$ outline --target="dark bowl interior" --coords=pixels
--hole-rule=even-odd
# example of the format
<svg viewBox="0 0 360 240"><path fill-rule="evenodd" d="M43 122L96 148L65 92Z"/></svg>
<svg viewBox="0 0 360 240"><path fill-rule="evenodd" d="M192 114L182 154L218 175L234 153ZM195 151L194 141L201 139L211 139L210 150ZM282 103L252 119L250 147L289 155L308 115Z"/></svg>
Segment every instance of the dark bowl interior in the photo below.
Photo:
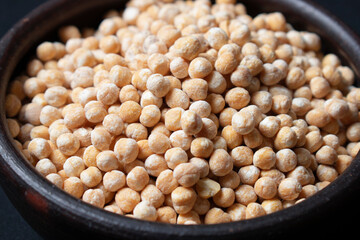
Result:
<svg viewBox="0 0 360 240"><path fill-rule="evenodd" d="M259 238L274 239L288 235L294 237L294 231L298 237L308 233L306 229L318 225L318 221L324 221L324 216L343 203L344 199L348 199L354 191L360 191L360 160L358 155L349 168L342 175L326 188L305 201L293 207L259 218L244 221L225 224L192 226L180 226L142 221L112 214L96 208L70 196L41 177L13 146L6 125L6 121L3 104L0 104L0 181L9 198L29 224L44 236L50 236L51 239L78 238L135 239L215 239L220 237L224 239L241 239ZM127 1L115 0L54 0L42 5L14 26L0 42L0 102L4 102L8 81L21 73L26 61L34 54L34 46L44 40L56 40L57 29L61 26L67 24L74 24L81 27L97 27L104 13L111 8L122 9ZM312 31L317 33L323 38L323 51L332 52L340 56L344 64L352 67L358 80L360 73L360 47L358 37L354 35L350 29L322 8L308 1L302 0L242 0L251 16L264 12L280 11L284 13L288 21L294 25L296 29Z"/></svg>

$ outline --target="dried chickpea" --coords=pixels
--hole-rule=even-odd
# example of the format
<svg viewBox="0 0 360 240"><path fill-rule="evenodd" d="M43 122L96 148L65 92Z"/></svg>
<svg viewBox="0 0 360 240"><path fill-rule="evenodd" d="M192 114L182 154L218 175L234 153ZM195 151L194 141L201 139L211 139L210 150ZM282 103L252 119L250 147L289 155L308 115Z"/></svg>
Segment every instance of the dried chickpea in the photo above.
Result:
<svg viewBox="0 0 360 240"><path fill-rule="evenodd" d="M280 128L280 119L274 116L269 116L265 118L260 122L259 127L258 127L260 132L263 136L271 138L272 137L276 135Z"/></svg>
<svg viewBox="0 0 360 240"><path fill-rule="evenodd" d="M199 78L195 78L191 79L188 79L184 81L183 80L182 87L183 91L193 100L195 101L200 100L205 100L207 96L208 89L208 85L207 81L204 80Z"/></svg>
<svg viewBox="0 0 360 240"><path fill-rule="evenodd" d="M192 36L185 36L176 40L173 46L174 50L176 54L185 59L190 61L197 57L197 56L200 52L201 48L201 44L199 40L196 37Z"/></svg>
<svg viewBox="0 0 360 240"><path fill-rule="evenodd" d="M205 216L204 223L207 224L214 224L230 222L231 220L230 215L219 208L213 208L209 210Z"/></svg>
<svg viewBox="0 0 360 240"><path fill-rule="evenodd" d="M241 109L239 112L234 114L232 120L232 125L235 130L236 131L242 135L248 134L248 133L252 132L255 126L255 119L253 114L247 109Z"/></svg>
<svg viewBox="0 0 360 240"><path fill-rule="evenodd" d="M115 196L115 200L118 207L125 213L129 213L133 211L135 207L140 201L140 194L137 192L127 187L125 188L123 188L118 191Z"/></svg>
<svg viewBox="0 0 360 240"><path fill-rule="evenodd" d="M192 136L191 135L187 135L183 130L177 130L179 131L174 131L169 137L172 147L179 147L186 151L190 149L191 144L192 140Z"/></svg>
<svg viewBox="0 0 360 240"><path fill-rule="evenodd" d="M297 142L297 137L295 132L289 127L282 127L276 135L274 142L274 145L276 149L280 150L286 148L291 148L295 146Z"/></svg>
<svg viewBox="0 0 360 240"><path fill-rule="evenodd" d="M125 123L132 123L137 122L141 114L141 106L137 103L133 101L127 101L123 103L122 103L119 110L119 115Z"/></svg>
<svg viewBox="0 0 360 240"><path fill-rule="evenodd" d="M27 148L31 155L39 159L47 158L51 153L52 150L48 141L42 138L35 138L30 141Z"/></svg>
<svg viewBox="0 0 360 240"><path fill-rule="evenodd" d="M147 202L145 201L141 201L143 202L138 203L133 210L133 213L134 217L139 219L151 221L155 221L157 218L157 213L156 208L151 205Z"/></svg>
<svg viewBox="0 0 360 240"><path fill-rule="evenodd" d="M173 175L179 184L185 187L190 187L196 184L198 181L200 177L200 173L198 168L193 164L191 163L181 163L175 167L174 170Z"/></svg>
<svg viewBox="0 0 360 240"><path fill-rule="evenodd" d="M90 187L94 187L97 185L102 181L102 176L101 172L98 168L94 167L89 167L80 173L80 178L83 184L87 187L92 188Z"/></svg>
<svg viewBox="0 0 360 240"><path fill-rule="evenodd" d="M149 174L150 175L156 177L158 177L161 172L167 169L168 169L167 163L162 155L155 154L151 154L145 161L145 168Z"/></svg>
<svg viewBox="0 0 360 240"><path fill-rule="evenodd" d="M80 177L81 172L85 169L85 166L83 161L80 157L74 156L70 157L69 157L65 162L63 166L64 168L65 173L67 177Z"/></svg>
<svg viewBox="0 0 360 240"><path fill-rule="evenodd" d="M136 191L140 191L148 184L149 180L149 176L147 172L144 167L136 166L138 167L134 167L127 175L126 178L126 182L127 186Z"/></svg>
<svg viewBox="0 0 360 240"><path fill-rule="evenodd" d="M57 170L54 164L48 159L47 158L43 158L37 162L35 167L38 172L45 177L51 174L57 173Z"/></svg>
<svg viewBox="0 0 360 240"><path fill-rule="evenodd" d="M225 96L225 100L228 105L233 108L237 110L239 110L246 106L247 106L250 101L250 96L247 90L243 88L237 87L228 91Z"/></svg>
<svg viewBox="0 0 360 240"><path fill-rule="evenodd" d="M112 192L116 192L123 187L124 187L126 182L125 175L123 172L116 170L112 170L112 171L105 173L103 177L103 182L104 188L108 191Z"/></svg>
<svg viewBox="0 0 360 240"><path fill-rule="evenodd" d="M279 197L283 199L284 200L296 200L299 195L302 189L302 187L298 180L294 178L285 178L285 179L281 181L279 185L278 190Z"/></svg>
<svg viewBox="0 0 360 240"><path fill-rule="evenodd" d="M166 151L164 156L168 167L171 169L175 169L179 164L188 162L188 157L185 151L179 147L173 147L175 148L171 148Z"/></svg>
<svg viewBox="0 0 360 240"><path fill-rule="evenodd" d="M195 138L191 143L191 145L190 150L193 156L201 158L209 158L213 151L213 143L210 139L203 137L197 137L199 138Z"/></svg>
<svg viewBox="0 0 360 240"><path fill-rule="evenodd" d="M171 194L171 198L173 203L174 209L178 214L185 214L191 211L196 201L196 192L191 188L181 187L177 187Z"/></svg>
<svg viewBox="0 0 360 240"><path fill-rule="evenodd" d="M132 162L135 161L139 151L139 148L135 140L128 138L120 138L116 143L114 147L114 151L119 161L127 164Z"/></svg>
<svg viewBox="0 0 360 240"><path fill-rule="evenodd" d="M258 168L266 170L270 169L274 166L276 161L276 157L275 153L272 149L268 147L264 147L256 151L253 156L253 162L254 166L258 167Z"/></svg>
<svg viewBox="0 0 360 240"><path fill-rule="evenodd" d="M230 155L225 150L221 149L216 149L211 155L210 157L209 164L210 169L213 174L217 176L224 176L231 172L231 171L233 167L233 161Z"/></svg>
<svg viewBox="0 0 360 240"><path fill-rule="evenodd" d="M77 198L81 198L82 197L84 192L84 188L83 184L79 178L77 177L70 177L64 180L64 190L71 195Z"/></svg>

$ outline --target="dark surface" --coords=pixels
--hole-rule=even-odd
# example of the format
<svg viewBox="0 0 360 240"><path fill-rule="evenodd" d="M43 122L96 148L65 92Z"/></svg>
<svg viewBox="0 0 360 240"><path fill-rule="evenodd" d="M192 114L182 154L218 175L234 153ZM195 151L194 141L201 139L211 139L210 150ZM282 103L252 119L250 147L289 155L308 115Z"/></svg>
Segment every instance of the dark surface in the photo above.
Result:
<svg viewBox="0 0 360 240"><path fill-rule="evenodd" d="M1 189L0 190L0 239L6 240L9 239L41 239L37 233L26 223L11 204ZM358 194L354 193L353 197L355 201L346 203L349 205L353 205L353 208L342 206L336 209L333 209L332 218L333 225L324 225L321 221L313 228L321 231L325 234L349 234L353 233L358 234L358 229L352 227L359 222L358 218L354 218L360 214L360 205L357 204L358 198L357 200ZM41 3L46 1L40 0L0 0L0 36L2 36L11 26L32 9ZM360 15L358 15L358 10L360 7L360 2L348 0L339 1L331 0L315 0L319 3L324 6L350 26L355 32L360 33Z"/></svg>

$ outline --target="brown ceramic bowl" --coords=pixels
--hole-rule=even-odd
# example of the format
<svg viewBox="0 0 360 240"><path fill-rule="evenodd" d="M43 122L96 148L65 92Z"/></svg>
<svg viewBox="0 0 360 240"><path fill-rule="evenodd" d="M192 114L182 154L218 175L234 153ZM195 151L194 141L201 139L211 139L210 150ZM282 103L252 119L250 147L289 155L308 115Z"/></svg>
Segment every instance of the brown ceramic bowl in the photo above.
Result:
<svg viewBox="0 0 360 240"><path fill-rule="evenodd" d="M321 227L328 227L320 230L320 237L323 231L329 232L333 226L342 226L330 218L335 217L330 213L348 204L353 192L359 191L360 181L360 160L358 156L347 170L330 185L309 199L290 208L259 218L238 222L224 224L192 226L173 225L142 221L113 214L94 207L70 196L50 183L37 173L34 169L13 146L10 135L6 127L6 121L4 107L0 103L0 176L1 184L14 205L31 226L44 236L49 236L50 239L92 238L105 239L253 239L278 239L282 236L293 238L297 236L306 236L314 229ZM64 24L74 24L80 26L97 26L104 12L112 8L123 8L126 1L118 0L55 0L45 3L36 9L10 29L0 43L0 102L4 102L7 85L10 79L23 69L25 60L34 53L34 46L44 40L55 40L57 29ZM244 0L243 2L247 7L251 16L261 12L282 11L289 21L298 29L316 32L322 37L324 44L324 51L330 51L340 55L343 61L354 69L356 76L360 77L360 46L358 37L354 35L350 29L323 9L310 1L302 0Z"/></svg>

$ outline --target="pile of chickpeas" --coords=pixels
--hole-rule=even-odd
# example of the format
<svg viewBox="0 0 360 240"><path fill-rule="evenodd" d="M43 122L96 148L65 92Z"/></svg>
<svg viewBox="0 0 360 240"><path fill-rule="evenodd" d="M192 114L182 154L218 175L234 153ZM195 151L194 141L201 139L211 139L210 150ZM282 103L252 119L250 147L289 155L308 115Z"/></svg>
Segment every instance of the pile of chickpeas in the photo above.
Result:
<svg viewBox="0 0 360 240"><path fill-rule="evenodd" d="M254 18L246 14L245 6L232 0L218 0L213 6L209 0L179 1L131 0L123 12L109 11L97 29L79 29L74 26L65 26L58 31L61 42L43 42L36 48L36 57L29 62L26 71L9 84L5 105L9 130L17 147L42 176L71 195L97 207L128 217L174 224L212 224L243 220L266 215L294 205L310 197L334 181L351 163L360 149L360 89L354 86L354 73L349 67L343 66L335 54L322 54L320 37L316 34L294 30L281 13L260 14Z"/></svg>

